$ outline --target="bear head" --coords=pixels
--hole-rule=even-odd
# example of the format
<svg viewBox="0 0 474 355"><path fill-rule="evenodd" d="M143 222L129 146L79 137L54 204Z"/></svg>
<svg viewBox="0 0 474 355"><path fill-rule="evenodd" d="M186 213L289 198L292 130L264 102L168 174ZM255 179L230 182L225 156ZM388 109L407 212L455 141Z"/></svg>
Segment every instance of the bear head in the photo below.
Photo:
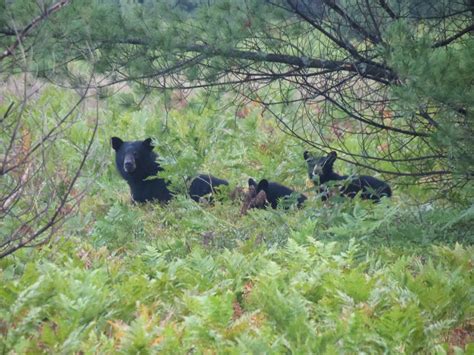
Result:
<svg viewBox="0 0 474 355"><path fill-rule="evenodd" d="M257 185L257 182L251 178L248 181L248 191L244 199L241 210L241 215L246 214L249 209L255 208L259 208L261 209L266 207L267 203L267 194L266 190L268 189L268 182L266 179L262 179Z"/></svg>
<svg viewBox="0 0 474 355"><path fill-rule="evenodd" d="M322 180L326 177L330 177L333 173L333 165L337 157L337 153L333 151L327 155L322 157L315 156L305 150L304 154L304 158L307 164L308 174L309 178L313 181L317 179Z"/></svg>
<svg viewBox="0 0 474 355"><path fill-rule="evenodd" d="M134 177L141 178L151 175L150 167L154 166L156 157L153 151L152 139L148 138L142 141L123 141L117 137L112 137L111 142L112 146L116 153L116 164L117 168L123 177L127 180Z"/></svg>

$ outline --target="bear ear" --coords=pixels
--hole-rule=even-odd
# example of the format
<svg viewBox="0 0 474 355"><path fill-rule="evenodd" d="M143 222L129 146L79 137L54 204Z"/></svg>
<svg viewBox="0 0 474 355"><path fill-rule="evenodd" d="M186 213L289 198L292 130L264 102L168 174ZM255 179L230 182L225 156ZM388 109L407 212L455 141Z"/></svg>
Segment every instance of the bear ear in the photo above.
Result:
<svg viewBox="0 0 474 355"><path fill-rule="evenodd" d="M117 137L112 137L111 140L111 144L114 150L117 151L118 151L124 142L119 138Z"/></svg>
<svg viewBox="0 0 474 355"><path fill-rule="evenodd" d="M326 159L327 163L327 164L331 164L331 165L336 161L337 157L337 153L335 151L331 151L328 155Z"/></svg>
<svg viewBox="0 0 474 355"><path fill-rule="evenodd" d="M310 153L308 151L304 151L303 155L305 160L308 160L310 157Z"/></svg>
<svg viewBox="0 0 474 355"><path fill-rule="evenodd" d="M143 146L150 150L150 151L153 150L154 146L152 142L152 138L148 138L146 139L142 142Z"/></svg>
<svg viewBox="0 0 474 355"><path fill-rule="evenodd" d="M248 181L248 186L250 187L254 186L252 187L257 187L257 184L255 180L251 178L249 178Z"/></svg>
<svg viewBox="0 0 474 355"><path fill-rule="evenodd" d="M257 190L258 191L263 191L261 190L266 191L268 188L268 184L269 186L268 180L264 179L263 179L258 183Z"/></svg>

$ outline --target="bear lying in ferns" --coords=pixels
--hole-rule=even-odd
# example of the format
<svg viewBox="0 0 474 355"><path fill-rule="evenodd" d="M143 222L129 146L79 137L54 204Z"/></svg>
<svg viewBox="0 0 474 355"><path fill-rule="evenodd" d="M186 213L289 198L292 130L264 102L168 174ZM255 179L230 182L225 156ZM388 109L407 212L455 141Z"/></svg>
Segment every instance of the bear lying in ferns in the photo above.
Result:
<svg viewBox="0 0 474 355"><path fill-rule="evenodd" d="M173 198L173 195L168 188L168 184L163 178L154 178L159 172L164 170L156 161L157 156L153 151L152 138L148 138L142 141L134 141L126 142L117 137L112 137L111 142L112 146L116 153L116 167L120 174L127 182L130 187L132 198L135 202L146 202L150 201L167 202ZM211 175L201 174L193 179L188 190L189 194L194 201L199 202L200 198L216 192L215 187L222 185L228 185L228 181L217 178Z"/></svg>
<svg viewBox="0 0 474 355"><path fill-rule="evenodd" d="M319 192L323 194L321 199L324 201L328 198L327 193L327 183L332 181L341 182L337 184L341 195L347 196L353 198L360 192L361 198L373 200L375 202L379 202L382 196L390 197L392 193L390 186L385 182L371 176L359 175L361 176L341 176L333 171L333 166L337 156L337 152L331 152L326 156L320 157L316 157L307 151L304 151L304 159L306 160L308 171L308 175L315 185L319 187Z"/></svg>
<svg viewBox="0 0 474 355"><path fill-rule="evenodd" d="M279 204L282 204L287 209L292 202L291 195L294 195L298 208L307 199L305 195L300 194L285 186L275 182L270 182L264 178L258 183L251 178L248 180L249 190L245 199L241 210L241 214L245 214L249 208L265 208L269 203L273 209L276 209Z"/></svg>

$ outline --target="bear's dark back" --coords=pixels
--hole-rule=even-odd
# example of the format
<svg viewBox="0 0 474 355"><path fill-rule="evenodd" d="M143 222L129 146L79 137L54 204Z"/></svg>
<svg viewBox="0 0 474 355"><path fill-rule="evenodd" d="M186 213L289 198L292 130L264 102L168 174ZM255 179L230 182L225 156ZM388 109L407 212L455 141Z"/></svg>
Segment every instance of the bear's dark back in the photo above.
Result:
<svg viewBox="0 0 474 355"><path fill-rule="evenodd" d="M380 201L380 198L384 196L387 197L392 197L392 192L390 186L385 182L374 177L365 175L352 177L344 176L342 177L346 179L350 179L350 183L346 184L344 188L342 189L342 193L352 198L359 192L362 199L368 199L372 200L376 202Z"/></svg>
<svg viewBox="0 0 474 355"><path fill-rule="evenodd" d="M391 189L388 183L371 176L364 175L356 176L339 175L333 171L333 165L337 157L337 152L331 152L326 156L320 157L316 157L305 150L304 156L308 169L308 175L315 185L319 185L319 192L323 194L321 197L324 202L327 198L327 189L324 185L331 181L341 181L336 184L340 189L340 194L353 198L359 193L362 199L369 199L378 202L382 196L391 197L392 193ZM315 175L314 170L317 165L321 167L319 174Z"/></svg>
<svg viewBox="0 0 474 355"><path fill-rule="evenodd" d="M193 179L191 183L188 191L190 196L194 201L199 202L200 198L205 196L214 194L216 191L216 187L223 185L228 185L228 181L208 174L200 174Z"/></svg>
<svg viewBox="0 0 474 355"><path fill-rule="evenodd" d="M278 183L274 182L269 182L268 187L265 191L266 193L268 202L271 204L272 208L276 209L278 205L278 200L289 196L294 193L299 194L298 201L298 207L307 199L304 195L299 193L288 187Z"/></svg>

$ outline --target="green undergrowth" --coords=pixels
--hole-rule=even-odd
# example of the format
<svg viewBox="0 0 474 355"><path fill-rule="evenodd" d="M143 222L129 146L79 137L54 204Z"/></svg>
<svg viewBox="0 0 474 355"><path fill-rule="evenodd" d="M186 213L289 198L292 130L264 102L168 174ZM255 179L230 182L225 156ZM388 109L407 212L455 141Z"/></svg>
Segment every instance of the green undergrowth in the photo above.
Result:
<svg viewBox="0 0 474 355"><path fill-rule="evenodd" d="M239 206L228 201L218 202L212 206L203 206L179 197L168 206L147 205L135 207L127 202L118 202L110 206L102 218L85 225L87 236L58 237L55 243L40 250L22 250L13 257L0 261L2 283L0 313L3 351L18 353L54 352L115 353L187 353L191 352L244 353L342 353L424 352L473 351L472 345L452 341L452 332L472 332L474 287L472 274L474 250L467 238L462 244L446 242L447 236L466 227L462 219L449 221L451 211L418 211L418 215L388 200L376 206L359 201L350 201L334 206L313 202L301 210L252 211L247 216L239 216Z"/></svg>
<svg viewBox="0 0 474 355"><path fill-rule="evenodd" d="M307 148L280 132L259 108L251 106L237 116L219 111L216 102L208 99L206 108L199 104L204 98L197 96L164 113L159 98L151 97L138 110L125 107L139 99L130 94L124 97L113 97L101 104L101 124L91 158L97 164L88 164L79 184L90 186L78 213L64 225L48 245L33 249L24 249L0 261L0 353L76 353L80 354L147 353L193 354L336 353L473 353L474 313L474 248L474 209L461 190L450 200L415 186L397 186L397 180L391 180L394 196L377 204L359 200L333 200L323 203L306 183L306 166L301 153ZM212 205L195 203L180 194L166 206L156 204L132 205L127 184L116 173L109 140L112 135L131 140L153 137L160 160L176 192L183 191L187 179L198 172L208 172L229 180L231 187L245 186L248 177L265 178L286 184L308 195L308 200L302 209L253 210L241 217L239 201L230 201L227 190ZM338 161L337 170L345 174L365 172Z"/></svg>
<svg viewBox="0 0 474 355"><path fill-rule="evenodd" d="M87 243L72 239L51 250L44 250L39 254L24 252L14 260L2 261L2 303L3 349L21 353L48 352L127 353L163 351L173 353L216 351L225 353L299 352L413 352L424 350L442 353L448 349L447 341L451 329L472 326L472 248L454 247L433 247L421 255L387 256L383 253L369 253L361 258L361 247L353 240L343 247L340 243L325 243L313 240L303 244L291 239L281 248L242 245L232 250L213 250L204 246L190 248L187 254L179 257L150 245L141 254L129 255L119 249L95 248Z"/></svg>

